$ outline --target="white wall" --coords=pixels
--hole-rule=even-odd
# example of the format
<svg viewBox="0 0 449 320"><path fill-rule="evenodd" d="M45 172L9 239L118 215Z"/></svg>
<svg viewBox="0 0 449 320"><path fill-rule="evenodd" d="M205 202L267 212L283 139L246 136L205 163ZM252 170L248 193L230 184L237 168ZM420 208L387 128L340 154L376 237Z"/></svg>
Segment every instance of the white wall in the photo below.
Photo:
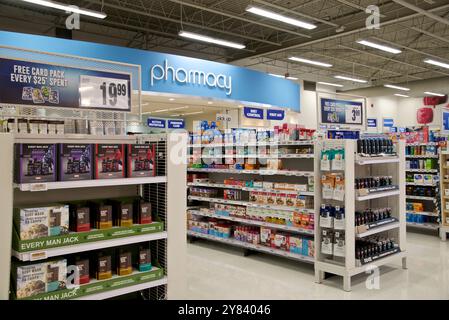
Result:
<svg viewBox="0 0 449 320"><path fill-rule="evenodd" d="M382 97L375 97L367 98L366 107L367 118L377 118L377 128L367 128L369 132L382 132L383 118L394 118L394 126L398 126L398 101L397 97L393 96L384 96Z"/></svg>

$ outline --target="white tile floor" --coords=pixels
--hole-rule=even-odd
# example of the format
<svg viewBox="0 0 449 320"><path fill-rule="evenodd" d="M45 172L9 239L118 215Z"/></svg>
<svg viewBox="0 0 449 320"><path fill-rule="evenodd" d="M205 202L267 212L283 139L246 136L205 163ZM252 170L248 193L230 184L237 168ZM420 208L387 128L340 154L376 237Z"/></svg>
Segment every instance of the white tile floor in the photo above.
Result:
<svg viewBox="0 0 449 320"><path fill-rule="evenodd" d="M394 299L449 299L449 242L443 242L433 235L418 234L408 232L407 236L408 246L408 270L402 270L399 258L397 263L380 268L380 289L369 290L365 285L368 275L362 274L352 278L352 292L346 292L342 290L342 278L335 276L327 280L322 284L315 284L313 266L263 254L256 254L244 257L241 249L234 248L217 243L201 240L188 245L188 259L187 276L188 294L187 299Z"/></svg>

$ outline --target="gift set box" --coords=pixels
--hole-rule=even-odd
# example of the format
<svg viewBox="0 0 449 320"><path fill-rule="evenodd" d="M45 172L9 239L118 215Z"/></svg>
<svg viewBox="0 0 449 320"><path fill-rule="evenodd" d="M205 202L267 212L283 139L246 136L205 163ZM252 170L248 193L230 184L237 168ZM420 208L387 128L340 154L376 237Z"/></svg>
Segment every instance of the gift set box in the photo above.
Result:
<svg viewBox="0 0 449 320"><path fill-rule="evenodd" d="M155 176L155 144L133 144L127 146L127 176L130 177Z"/></svg>
<svg viewBox="0 0 449 320"><path fill-rule="evenodd" d="M125 178L124 153L124 144L96 144L95 147L95 179Z"/></svg>
<svg viewBox="0 0 449 320"><path fill-rule="evenodd" d="M56 181L56 144L15 144L15 183L27 183L50 182Z"/></svg>
<svg viewBox="0 0 449 320"><path fill-rule="evenodd" d="M59 181L64 181L87 180L92 179L93 175L92 164L92 144L59 144L58 148L59 154L58 153L59 165Z"/></svg>

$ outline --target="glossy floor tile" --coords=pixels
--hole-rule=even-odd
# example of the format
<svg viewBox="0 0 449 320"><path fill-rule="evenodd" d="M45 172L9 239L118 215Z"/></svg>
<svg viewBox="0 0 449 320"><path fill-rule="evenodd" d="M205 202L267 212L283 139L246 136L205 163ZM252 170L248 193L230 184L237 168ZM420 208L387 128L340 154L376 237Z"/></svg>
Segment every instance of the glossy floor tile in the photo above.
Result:
<svg viewBox="0 0 449 320"><path fill-rule="evenodd" d="M434 235L417 234L408 232L407 237L408 265L407 271L401 268L400 258L393 264L381 267L378 288L370 280L374 277L367 274L360 274L352 278L352 292L346 292L342 290L342 277L334 276L325 280L323 284L315 284L314 279L314 271L312 265L257 253L247 257L243 257L243 250L204 240L197 240L193 243L188 245L188 257L187 276L188 294L185 299L449 299L449 242L442 242Z"/></svg>

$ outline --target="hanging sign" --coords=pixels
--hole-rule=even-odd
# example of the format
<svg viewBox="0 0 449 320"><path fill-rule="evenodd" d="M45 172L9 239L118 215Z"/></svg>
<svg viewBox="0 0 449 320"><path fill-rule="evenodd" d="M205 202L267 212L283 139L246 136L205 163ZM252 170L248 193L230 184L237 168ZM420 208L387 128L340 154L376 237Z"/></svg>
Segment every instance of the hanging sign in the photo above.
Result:
<svg viewBox="0 0 449 320"><path fill-rule="evenodd" d="M168 128L171 129L184 129L185 127L185 121L182 119L169 119L168 122Z"/></svg>
<svg viewBox="0 0 449 320"><path fill-rule="evenodd" d="M390 127L390 132L393 133L397 133L398 132L398 128L394 126L392 127Z"/></svg>
<svg viewBox="0 0 449 320"><path fill-rule="evenodd" d="M216 121L219 122L231 122L232 120L232 116L228 114L216 114Z"/></svg>
<svg viewBox="0 0 449 320"><path fill-rule="evenodd" d="M368 118L367 121L367 127L375 127L373 128L377 127L377 119L375 118Z"/></svg>
<svg viewBox="0 0 449 320"><path fill-rule="evenodd" d="M284 119L285 117L285 112L284 110L268 109L267 110L267 120L279 120L279 121Z"/></svg>
<svg viewBox="0 0 449 320"><path fill-rule="evenodd" d="M131 74L124 74L83 69L40 63L0 58L0 82L2 86L0 93L0 103L4 104L78 108L83 108L122 111L131 111Z"/></svg>
<svg viewBox="0 0 449 320"><path fill-rule="evenodd" d="M442 131L449 132L449 109L445 108L442 108Z"/></svg>
<svg viewBox="0 0 449 320"><path fill-rule="evenodd" d="M383 127L393 127L394 123L394 119L392 118L383 118Z"/></svg>
<svg viewBox="0 0 449 320"><path fill-rule="evenodd" d="M148 117L147 122L148 127L152 128L156 128L163 129L166 127L166 120L164 119L149 118Z"/></svg>
<svg viewBox="0 0 449 320"><path fill-rule="evenodd" d="M339 100L325 98L321 98L321 123L329 124L352 125L363 125L363 106L362 102Z"/></svg>
<svg viewBox="0 0 449 320"><path fill-rule="evenodd" d="M244 114L246 118L254 119L258 119L262 120L264 118L263 115L263 109L257 108L248 107L244 107Z"/></svg>

